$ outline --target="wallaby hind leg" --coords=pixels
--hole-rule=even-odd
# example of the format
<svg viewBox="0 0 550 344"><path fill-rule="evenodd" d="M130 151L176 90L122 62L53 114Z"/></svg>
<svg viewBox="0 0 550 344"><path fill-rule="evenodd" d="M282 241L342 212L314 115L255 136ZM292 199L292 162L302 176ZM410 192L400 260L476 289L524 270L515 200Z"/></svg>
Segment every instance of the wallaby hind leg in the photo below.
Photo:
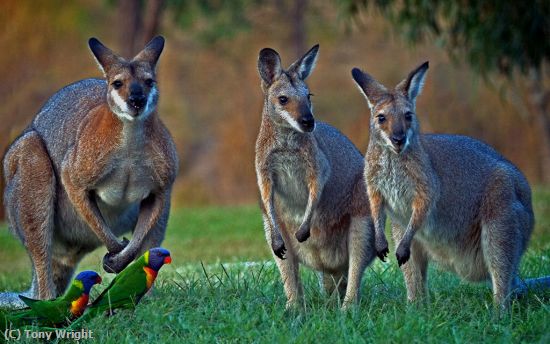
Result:
<svg viewBox="0 0 550 344"><path fill-rule="evenodd" d="M4 169L6 185L4 196L7 211L9 227L16 233L25 246L33 264L33 284L31 297L41 299L48 299L57 296L53 280L51 268L51 246L53 231L54 205L56 182L50 159L41 139L35 131L29 131L16 140L9 149L4 159Z"/></svg>
<svg viewBox="0 0 550 344"><path fill-rule="evenodd" d="M320 280L322 288L327 295L330 296L336 291L340 298L344 298L347 286L347 279L345 273L336 273L332 274L326 273L320 273Z"/></svg>
<svg viewBox="0 0 550 344"><path fill-rule="evenodd" d="M482 207L482 230L481 239L484 259L491 277L494 303L504 309L508 307L511 291L512 283L517 273L519 261L525 247L522 237L522 225L525 225L525 211L522 204L515 197L513 184L507 176L496 174L488 188Z"/></svg>
<svg viewBox="0 0 550 344"><path fill-rule="evenodd" d="M350 222L349 229L348 244L349 266L347 276L347 282L346 291L342 306L343 309L347 309L359 300L361 281L365 268L373 259L375 254L374 241L374 225L372 221L365 216L352 216Z"/></svg>
<svg viewBox="0 0 550 344"><path fill-rule="evenodd" d="M299 277L299 263L297 257L292 252L288 252L284 260L280 259L273 254L275 260L283 281L284 289L287 298L286 309L298 307L303 296L302 286Z"/></svg>
<svg viewBox="0 0 550 344"><path fill-rule="evenodd" d="M298 307L303 295L303 291L299 276L299 262L294 252L289 250L282 259L278 257L276 252L272 251L273 256L282 278L284 289L287 299L286 308L288 309ZM271 227L269 224L269 219L264 216L264 228L267 241L270 243L272 238ZM287 231L284 222L279 221L281 231L281 235L286 235ZM287 236L285 239L290 240Z"/></svg>
<svg viewBox="0 0 550 344"><path fill-rule="evenodd" d="M76 259L69 261L66 259L58 259L54 258L52 261L52 272L53 282L55 286L56 291L56 295L60 295L64 293L70 282L75 270L77 264L80 259Z"/></svg>
<svg viewBox="0 0 550 344"><path fill-rule="evenodd" d="M427 271L429 259L427 253L419 242L414 238L411 245L411 255L409 261L408 261L400 267L402 271L406 285L408 301L414 301L419 299L425 297L427 288ZM402 227L395 223L392 223L392 236L395 243L399 243L406 232Z"/></svg>

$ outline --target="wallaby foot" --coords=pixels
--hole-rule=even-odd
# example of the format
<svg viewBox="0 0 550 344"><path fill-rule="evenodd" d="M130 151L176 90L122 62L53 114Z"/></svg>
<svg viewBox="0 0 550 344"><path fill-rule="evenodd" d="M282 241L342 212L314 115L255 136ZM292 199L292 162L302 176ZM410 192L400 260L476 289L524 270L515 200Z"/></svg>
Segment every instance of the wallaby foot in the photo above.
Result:
<svg viewBox="0 0 550 344"><path fill-rule="evenodd" d="M302 224L299 229L295 234L296 239L297 239L299 243L304 242L310 237L310 228L309 224Z"/></svg>

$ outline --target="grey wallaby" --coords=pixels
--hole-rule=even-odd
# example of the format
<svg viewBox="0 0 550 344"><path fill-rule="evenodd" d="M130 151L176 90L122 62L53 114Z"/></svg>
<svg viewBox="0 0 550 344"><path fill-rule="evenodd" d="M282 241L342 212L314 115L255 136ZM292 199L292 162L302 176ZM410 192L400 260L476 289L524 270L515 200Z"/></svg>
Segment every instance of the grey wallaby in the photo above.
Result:
<svg viewBox="0 0 550 344"><path fill-rule="evenodd" d="M426 61L414 70L393 89L386 88L369 75L356 68L352 70L353 78L366 98L371 111L370 139L365 159L365 177L372 215L375 220L377 254L382 258L390 251L384 235L385 213L391 218L393 238L397 246L395 255L404 275L409 300L415 300L426 293L428 262L432 260L468 281L492 280L494 303L506 308L511 292L525 287L518 277L518 267L534 225L530 186L526 179L516 167L488 145L466 136L421 134L415 107L416 99L422 90L428 66ZM528 281L530 285L550 284L550 279L543 278Z"/></svg>
<svg viewBox="0 0 550 344"><path fill-rule="evenodd" d="M32 262L32 285L25 295L41 299L53 298L64 292L78 263L85 255L101 245L105 245L108 251L103 260L104 268L110 272L119 272L138 255L150 248L159 246L163 239L169 214L171 189L177 172L178 162L174 144L169 133L156 113L158 94L155 69L164 45L164 39L159 36L150 41L142 51L129 61L119 57L94 38L89 40L89 45L106 79L85 79L65 87L51 97L20 136L8 148L3 161L6 187L4 197L9 227L23 242ZM18 307L23 305L15 293L0 293L0 306ZM116 237L130 231L134 233L131 241L120 240Z"/></svg>
<svg viewBox="0 0 550 344"><path fill-rule="evenodd" d="M266 238L271 247L284 284L288 307L297 306L302 296L302 288L299 278L299 265L303 264L319 271L320 282L328 293L337 292L344 297L342 308L347 308L358 299L361 279L365 268L375 258L374 243L374 227L370 214L363 177L363 157L354 145L336 129L324 123L315 121L312 112L311 95L305 81L315 66L318 50L318 44L284 71L278 52L268 48L261 50L259 54L258 66L264 98L264 104L260 129L256 144L255 164L260 192Z"/></svg>

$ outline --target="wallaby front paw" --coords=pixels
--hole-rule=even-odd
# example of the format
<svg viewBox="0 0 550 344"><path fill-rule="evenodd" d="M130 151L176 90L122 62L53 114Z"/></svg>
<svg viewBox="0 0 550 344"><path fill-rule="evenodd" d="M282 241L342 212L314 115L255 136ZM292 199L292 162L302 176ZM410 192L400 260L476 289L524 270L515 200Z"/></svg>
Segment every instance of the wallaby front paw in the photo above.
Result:
<svg viewBox="0 0 550 344"><path fill-rule="evenodd" d="M129 244L129 240L128 239L124 237L121 241L115 239L107 248L109 252L109 253L116 254L120 252Z"/></svg>
<svg viewBox="0 0 550 344"><path fill-rule="evenodd" d="M275 255L282 260L286 259L285 258L286 248L283 241L281 240L275 243L272 243L272 249Z"/></svg>
<svg viewBox="0 0 550 344"><path fill-rule="evenodd" d="M296 239L301 243L302 242L306 241L310 236L310 229L309 225L305 224L302 224L299 229L295 234Z"/></svg>
<svg viewBox="0 0 550 344"><path fill-rule="evenodd" d="M375 244L376 253L378 257L381 261L385 262L385 259L389 253L389 250L387 241L385 237L380 237L382 238L377 238Z"/></svg>
<svg viewBox="0 0 550 344"><path fill-rule="evenodd" d="M410 256L410 249L409 247L402 244L399 244L399 245L396 251L396 256L398 263L399 266L401 266L407 262L409 260Z"/></svg>
<svg viewBox="0 0 550 344"><path fill-rule="evenodd" d="M122 257L121 258L118 254L114 254L109 252L108 251L103 258L103 266L104 270L110 273L118 273L122 271L128 264L130 262Z"/></svg>

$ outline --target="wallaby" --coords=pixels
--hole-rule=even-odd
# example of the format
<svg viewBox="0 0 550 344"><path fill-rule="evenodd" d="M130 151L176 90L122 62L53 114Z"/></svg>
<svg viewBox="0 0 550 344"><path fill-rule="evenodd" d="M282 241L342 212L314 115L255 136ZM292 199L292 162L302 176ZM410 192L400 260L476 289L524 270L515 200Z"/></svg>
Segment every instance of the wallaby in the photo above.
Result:
<svg viewBox="0 0 550 344"><path fill-rule="evenodd" d="M316 45L286 70L281 67L281 59L276 51L268 48L261 50L259 54L258 66L264 98L264 104L260 129L256 144L255 165L260 192L266 238L271 247L284 284L288 308L298 305L303 293L299 277L299 263L319 271L320 283L329 294L335 291L344 297L342 307L347 308L358 299L361 280L364 270L374 257L374 225L371 219L363 177L363 157L354 145L336 129L324 123L316 122L312 113L311 95L305 81L315 66L319 47Z"/></svg>
<svg viewBox="0 0 550 344"><path fill-rule="evenodd" d="M519 285L518 268L521 256L526 249L534 224L530 187L526 179L515 166L486 144L465 136L421 134L415 107L416 99L422 90L428 66L427 61L414 70L393 89L388 89L367 74L356 68L352 70L353 78L366 98L371 111L370 139L365 159L365 177L372 215L375 223L375 240L377 253L382 259L388 252L388 245L384 235L385 213L391 218L393 239L397 245L396 256L405 278L408 300L415 300L426 293L428 261L433 260L466 280L477 281L491 279L495 304L506 308L513 286Z"/></svg>
<svg viewBox="0 0 550 344"><path fill-rule="evenodd" d="M156 113L158 94L155 69L164 45L164 39L159 36L150 41L143 50L130 60L119 57L93 37L89 41L89 46L106 79L85 79L65 87L51 97L30 124L8 149L3 160L6 186L4 196L9 227L25 245L32 263L32 286L25 294L38 299L53 298L63 293L79 261L88 253L101 245L105 245L108 251L103 260L103 267L110 272L119 272L138 255L150 248L159 246L163 239L169 213L171 189L178 169L178 159L171 136ZM1 293L0 306L19 307L21 303L15 293ZM134 231L131 241L116 239L127 231Z"/></svg>

